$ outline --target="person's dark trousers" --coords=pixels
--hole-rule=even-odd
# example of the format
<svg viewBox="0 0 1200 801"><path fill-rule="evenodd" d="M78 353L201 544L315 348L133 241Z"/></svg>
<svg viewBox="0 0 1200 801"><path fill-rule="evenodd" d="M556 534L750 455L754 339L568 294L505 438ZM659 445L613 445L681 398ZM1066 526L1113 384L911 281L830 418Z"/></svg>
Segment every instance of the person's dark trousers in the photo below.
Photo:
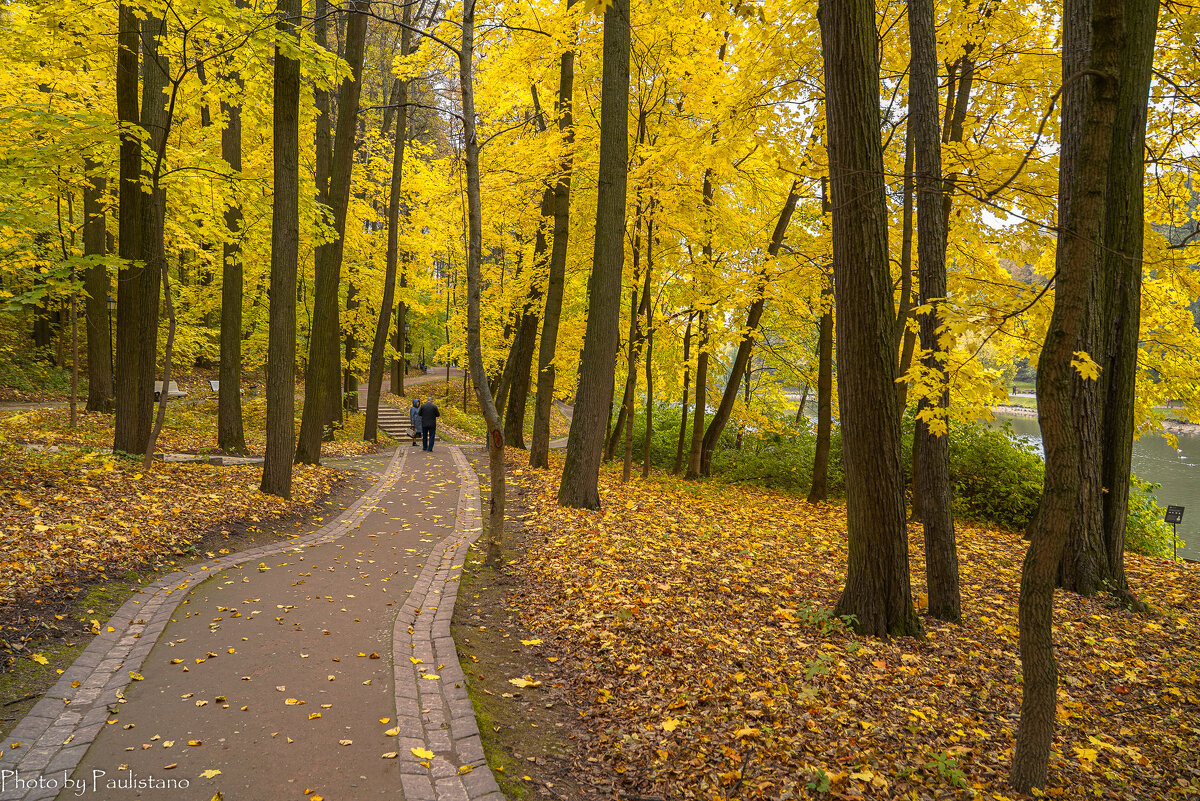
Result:
<svg viewBox="0 0 1200 801"><path fill-rule="evenodd" d="M422 435L423 449L426 451L432 451L435 438L436 425L426 425L422 431Z"/></svg>

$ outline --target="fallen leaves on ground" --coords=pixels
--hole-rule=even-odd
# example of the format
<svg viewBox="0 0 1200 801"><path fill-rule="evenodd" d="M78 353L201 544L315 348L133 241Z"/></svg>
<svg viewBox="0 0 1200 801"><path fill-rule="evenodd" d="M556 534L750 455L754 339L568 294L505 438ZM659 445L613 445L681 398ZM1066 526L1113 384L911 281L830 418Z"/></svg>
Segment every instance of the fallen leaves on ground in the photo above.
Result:
<svg viewBox="0 0 1200 801"><path fill-rule="evenodd" d="M107 450L112 448L114 419L113 414L79 411L76 428L70 428L68 408L52 407L17 411L0 418L0 432L14 442L44 446L76 446ZM216 395L201 398L169 401L163 427L155 447L157 452L191 454L218 454ZM322 457L333 458L374 453L378 445L362 440L364 414L347 413L342 428L336 431L334 441L322 442ZM265 447L265 398L247 398L242 402L245 439L250 456L262 457ZM298 433L300 420L297 416L296 429ZM295 413L300 414L299 402Z"/></svg>
<svg viewBox="0 0 1200 801"><path fill-rule="evenodd" d="M152 470L144 472L140 462L84 450L68 449L55 453L31 452L0 439L0 608L14 610L69 596L82 584L143 566L165 567L184 554L202 555L193 546L206 532L239 522L250 526L292 512L306 510L341 476L331 468L295 466L293 474L293 498L289 501L259 492L261 468L156 463ZM21 633L8 630L0 638L11 646L20 645ZM98 621L92 631L100 633Z"/></svg>
<svg viewBox="0 0 1200 801"><path fill-rule="evenodd" d="M555 456L550 471L514 470L524 489L533 536L526 556L511 566L519 580L509 599L547 653L561 654L568 691L595 736L589 747L629 797L706 798L860 797L865 798L1012 798L1006 785L1021 700L1016 611L1024 544L1018 534L959 526L958 537L965 623L958 627L925 617L927 638L883 641L854 635L829 614L843 586L846 552L845 506L813 505L785 494L654 477L621 485L612 469L601 470L601 512L560 508L555 501L563 459ZM1157 612L1143 617L1114 606L1108 597L1056 596L1055 632L1060 664L1058 724L1047 795L1076 798L1195 798L1200 792L1200 590L1200 568L1129 554L1126 567L1133 590ZM909 529L914 596L924 595L924 561L920 526Z"/></svg>

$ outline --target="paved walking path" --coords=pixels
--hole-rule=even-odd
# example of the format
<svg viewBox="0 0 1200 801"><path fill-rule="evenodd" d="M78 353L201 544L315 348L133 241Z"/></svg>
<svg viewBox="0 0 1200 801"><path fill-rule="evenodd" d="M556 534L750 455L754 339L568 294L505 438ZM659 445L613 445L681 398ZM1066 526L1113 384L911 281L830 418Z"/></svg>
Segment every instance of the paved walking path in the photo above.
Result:
<svg viewBox="0 0 1200 801"><path fill-rule="evenodd" d="M465 551L480 532L478 485L473 471L458 447L439 445L433 454L399 447L373 488L335 520L310 535L222 557L163 578L132 597L0 747L0 801L59 798L272 801L279 799L342 801L387 797L419 801L503 801L486 762L449 626Z"/></svg>

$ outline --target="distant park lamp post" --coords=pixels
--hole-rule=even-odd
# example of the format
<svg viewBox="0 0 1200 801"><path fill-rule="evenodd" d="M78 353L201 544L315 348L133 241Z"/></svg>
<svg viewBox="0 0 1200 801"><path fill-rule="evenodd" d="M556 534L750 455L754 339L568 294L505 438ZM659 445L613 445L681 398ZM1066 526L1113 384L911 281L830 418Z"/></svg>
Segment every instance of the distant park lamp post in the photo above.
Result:
<svg viewBox="0 0 1200 801"><path fill-rule="evenodd" d="M110 339L110 374L115 374L115 358L114 354L115 348L114 342L115 334L113 327L113 316L116 306L116 301L111 295L107 297L107 307L109 319Z"/></svg>
<svg viewBox="0 0 1200 801"><path fill-rule="evenodd" d="M1182 521L1185 507L1180 506L1169 505L1166 511L1164 521L1172 525L1173 533L1172 537L1173 553L1173 558L1177 560L1177 543L1176 528Z"/></svg>

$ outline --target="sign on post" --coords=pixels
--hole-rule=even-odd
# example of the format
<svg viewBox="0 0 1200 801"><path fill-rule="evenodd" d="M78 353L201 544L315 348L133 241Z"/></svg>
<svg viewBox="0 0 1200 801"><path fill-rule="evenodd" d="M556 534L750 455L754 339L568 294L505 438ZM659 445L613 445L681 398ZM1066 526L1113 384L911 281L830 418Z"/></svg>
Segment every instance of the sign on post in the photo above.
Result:
<svg viewBox="0 0 1200 801"><path fill-rule="evenodd" d="M1172 539L1173 551L1173 558L1177 559L1177 545L1176 526L1182 522L1185 507L1181 506L1169 505L1166 511L1164 521L1172 525L1173 529Z"/></svg>

